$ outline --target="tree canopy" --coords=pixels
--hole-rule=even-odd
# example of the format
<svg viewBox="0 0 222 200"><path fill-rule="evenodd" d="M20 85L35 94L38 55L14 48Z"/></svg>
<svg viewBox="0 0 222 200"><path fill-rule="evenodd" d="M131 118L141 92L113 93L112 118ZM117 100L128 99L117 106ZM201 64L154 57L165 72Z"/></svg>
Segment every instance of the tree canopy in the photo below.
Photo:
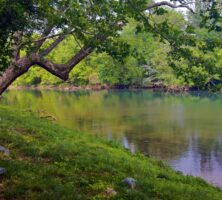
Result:
<svg viewBox="0 0 222 200"><path fill-rule="evenodd" d="M101 0L40 0L16 1L2 0L0 8L0 29L1 33L0 40L1 46L0 67L2 74L0 77L0 93L4 92L11 83L29 70L32 66L37 65L63 80L67 80L70 73L76 65L94 51L98 53L104 52L109 55L118 62L123 64L127 57L136 58L140 65L147 64L147 53L138 48L134 48L130 47L130 42L121 38L124 28L133 18L136 22L135 34L144 33L149 33L160 41L167 43L170 47L167 51L169 62L176 75L184 79L186 83L193 82L194 86L197 82L201 86L214 79L221 79L220 68L217 70L214 62L210 62L202 54L212 55L216 48L220 48L221 43L218 36L218 32L220 32L220 9L217 2L210 2L198 11L200 19L197 26L192 17L189 20L185 19L176 24L165 16L170 10L165 7L175 8L182 7L186 8L189 12L193 13L191 1L179 1L168 2L164 1L155 3L144 0ZM66 62L57 63L50 58L50 54L68 37L72 37L74 41L72 48L74 52ZM205 37L204 30L213 32L210 37ZM192 78L194 71L198 76ZM202 78L198 79L200 74ZM113 71L116 71L114 66Z"/></svg>

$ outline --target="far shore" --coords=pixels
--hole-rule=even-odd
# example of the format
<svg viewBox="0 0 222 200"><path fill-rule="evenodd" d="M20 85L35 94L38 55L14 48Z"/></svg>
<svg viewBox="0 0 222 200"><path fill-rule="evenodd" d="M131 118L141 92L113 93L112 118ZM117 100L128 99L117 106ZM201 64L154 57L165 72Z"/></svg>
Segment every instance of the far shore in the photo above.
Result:
<svg viewBox="0 0 222 200"><path fill-rule="evenodd" d="M156 85L148 86L115 86L101 85L97 84L99 85L87 85L83 86L67 85L41 85L21 86L14 86L14 85L9 87L9 90L50 90L67 91L71 92L75 91L86 90L98 91L105 90L121 90L125 89L134 90L142 90L140 89L147 90L159 91L168 92L173 92L177 93L182 92L188 92L191 90L187 87L169 86Z"/></svg>

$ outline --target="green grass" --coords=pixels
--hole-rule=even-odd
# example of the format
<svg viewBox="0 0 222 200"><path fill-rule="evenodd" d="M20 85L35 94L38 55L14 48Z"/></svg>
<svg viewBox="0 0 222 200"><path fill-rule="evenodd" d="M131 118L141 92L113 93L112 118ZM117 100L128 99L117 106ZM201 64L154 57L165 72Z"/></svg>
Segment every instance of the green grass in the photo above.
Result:
<svg viewBox="0 0 222 200"><path fill-rule="evenodd" d="M8 148L11 152L10 156L1 155L0 166L7 168L7 174L0 178L0 199L32 199L53 200L104 199L133 199L144 200L142 199L157 200L161 199L168 200L180 200L184 199L197 200L222 200L222 191L208 184L200 178L196 178L189 176L184 176L175 172L164 164L163 162L148 158L140 154L132 155L118 144L106 141L97 137L92 136L65 128L46 120L40 119L32 113L28 112L0 106L0 144ZM137 186L135 190L130 190L120 182L127 177L134 177L137 181ZM110 196L105 193L108 188L113 188L117 192L116 195Z"/></svg>

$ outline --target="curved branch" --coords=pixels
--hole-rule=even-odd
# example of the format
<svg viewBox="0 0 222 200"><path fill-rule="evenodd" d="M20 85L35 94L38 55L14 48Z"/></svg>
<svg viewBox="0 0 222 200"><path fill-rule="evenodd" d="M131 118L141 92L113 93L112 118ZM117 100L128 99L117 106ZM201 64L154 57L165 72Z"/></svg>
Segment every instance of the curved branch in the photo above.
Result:
<svg viewBox="0 0 222 200"><path fill-rule="evenodd" d="M65 39L65 38L64 34L63 36L59 36L50 46L41 53L40 54L41 57L43 57L47 55L61 42Z"/></svg>
<svg viewBox="0 0 222 200"><path fill-rule="evenodd" d="M53 26L50 26L46 28L43 32L39 40L33 41L36 43L35 48L34 52L35 51L36 53L41 47L45 41L47 36L50 34L53 28Z"/></svg>
<svg viewBox="0 0 222 200"><path fill-rule="evenodd" d="M167 6L171 8L185 8L192 12L193 14L194 12L192 8L191 8L186 4L175 5L169 2L165 1L161 1L161 2L154 3L148 6L146 10L150 10L150 9L162 6Z"/></svg>
<svg viewBox="0 0 222 200"><path fill-rule="evenodd" d="M36 54L32 57L35 59L32 59L32 65L38 65L45 69L54 75L60 78L65 81L66 80L67 80L71 71L76 65L90 54L92 53L95 48L92 44L92 41L98 40L101 42L105 40L106 38L105 36L97 35L91 39L91 41L79 50L79 52L74 55L66 64L57 64L45 58L38 54ZM56 40L55 43L57 43Z"/></svg>
<svg viewBox="0 0 222 200"><path fill-rule="evenodd" d="M89 55L94 49L94 48L89 46L85 46L76 54L65 64L57 64L49 60L44 58L39 55L33 55L32 58L32 65L38 65L46 70L52 74L60 78L65 81L66 79L67 81L70 72L78 63Z"/></svg>
<svg viewBox="0 0 222 200"><path fill-rule="evenodd" d="M58 64L54 63L51 61L41 57L40 55L35 53L30 55L31 56L25 56L23 57L13 65L12 63L0 77L0 95L19 77L23 74L27 72L33 65L38 65L46 70L52 74L60 78L65 81L66 79L67 81L70 72L79 62L85 58L92 52L94 48L93 47L85 46L72 58L65 64Z"/></svg>
<svg viewBox="0 0 222 200"><path fill-rule="evenodd" d="M63 36L71 34L75 31L73 29L72 31L59 33L51 35L47 35L47 36L39 38L39 39L32 41L33 42L39 42L43 41L43 42L48 39L54 38L59 36Z"/></svg>

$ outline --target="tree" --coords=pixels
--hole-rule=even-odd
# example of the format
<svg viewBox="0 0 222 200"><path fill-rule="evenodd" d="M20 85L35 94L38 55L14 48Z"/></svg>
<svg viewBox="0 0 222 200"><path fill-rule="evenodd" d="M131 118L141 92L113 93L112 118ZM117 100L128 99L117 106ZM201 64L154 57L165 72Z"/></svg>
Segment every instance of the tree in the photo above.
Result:
<svg viewBox="0 0 222 200"><path fill-rule="evenodd" d="M149 16L145 11L154 9L160 6L167 6L172 8L183 7L189 8L185 1L178 1L182 4L176 5L165 1L151 4L147 6L147 0L122 0L118 1L114 0L30 0L27 1L23 0L18 1L4 0L1 3L0 15L1 17L0 26L1 36L0 40L2 49L0 68L2 72L0 79L0 94L2 94L14 80L28 71L32 66L37 65L63 80L67 80L70 72L77 64L95 50L98 52L106 52L115 58L120 61L129 54L129 45L124 41L117 42L113 38L118 38L123 26L127 23L129 18L143 21L144 16ZM49 59L48 55L69 35L73 36L78 45L73 56L65 63L55 63ZM145 17L147 21L144 22L150 28L149 17ZM161 10L156 9L156 12L163 12ZM150 29L150 31L155 31L156 29Z"/></svg>
<svg viewBox="0 0 222 200"><path fill-rule="evenodd" d="M197 89L217 90L221 89L222 81L222 72L221 68L219 55L222 47L222 42L220 38L222 27L221 9L220 2L216 1L210 1L204 2L197 0L195 3L195 18L192 14L188 15L188 19L190 19L190 23L192 26L187 26L187 32L192 33L190 39L193 40L194 45L183 45L183 48L179 48L178 51L174 51L173 59L171 59L171 65L173 68L176 75L177 73L178 78L182 80L190 87Z"/></svg>

